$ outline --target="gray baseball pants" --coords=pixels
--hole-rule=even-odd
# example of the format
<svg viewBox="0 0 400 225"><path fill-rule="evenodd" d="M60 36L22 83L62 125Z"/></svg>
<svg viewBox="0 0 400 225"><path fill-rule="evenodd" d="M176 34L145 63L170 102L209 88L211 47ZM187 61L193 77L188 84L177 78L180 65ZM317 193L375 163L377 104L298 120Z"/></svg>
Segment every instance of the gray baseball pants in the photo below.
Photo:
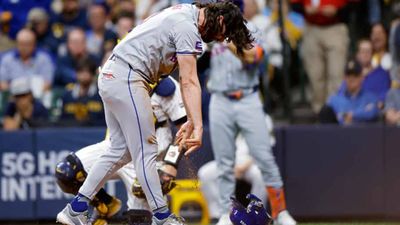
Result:
<svg viewBox="0 0 400 225"><path fill-rule="evenodd" d="M230 208L230 197L234 195L235 185L234 169L235 159L235 140L238 133L240 131L248 145L250 154L257 164L262 174L265 186L279 188L283 186L281 176L270 146L268 130L265 120L265 115L263 111L261 101L257 92L236 100L232 100L219 93L212 94L209 109L210 130L211 142L216 162L217 162L219 173L218 183L220 192L220 205L222 213L228 213Z"/></svg>
<svg viewBox="0 0 400 225"><path fill-rule="evenodd" d="M132 69L128 64L118 58L111 56L102 69L98 78L99 92L102 98L104 106L106 122L110 133L110 148L95 162L79 192L83 195L91 199L105 183L109 177L113 175L116 171L128 162L132 160L136 170L138 179L142 186L150 207L153 211L168 206L162 194L159 177L156 168L157 145L155 135L155 130L153 118L153 113L147 83L137 74Z"/></svg>

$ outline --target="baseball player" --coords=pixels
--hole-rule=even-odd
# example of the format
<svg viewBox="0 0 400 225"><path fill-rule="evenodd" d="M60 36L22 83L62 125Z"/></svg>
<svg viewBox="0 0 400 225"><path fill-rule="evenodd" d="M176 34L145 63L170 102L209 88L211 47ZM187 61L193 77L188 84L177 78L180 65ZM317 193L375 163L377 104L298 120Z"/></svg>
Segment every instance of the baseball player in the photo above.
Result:
<svg viewBox="0 0 400 225"><path fill-rule="evenodd" d="M258 90L259 83L258 66L263 60L264 44L261 40L261 34L253 24L246 23L255 40L253 48L244 51L243 55L236 54L236 46L233 42L217 43L211 48L210 76L207 85L211 95L209 114L211 141L214 154L219 170L219 189L224 191L220 193L220 204L222 215L217 224L222 225L231 224L229 217L230 196L234 194L235 182L234 170L235 160L235 139L240 131L248 145L250 154L257 164L262 174L265 188L271 207L271 214L276 224L287 225L292 225L296 224L295 220L291 217L286 209L285 198L282 179L271 149L267 126L264 122L264 113Z"/></svg>
<svg viewBox="0 0 400 225"><path fill-rule="evenodd" d="M103 101L107 126L110 132L110 148L96 161L80 189L78 195L56 216L59 222L70 225L77 224L85 224L87 220L88 204L110 176L127 163L133 161L137 174L138 179L141 184L149 205L153 213L153 225L170 224L184 224L182 219L170 213L166 201L163 196L156 167L157 145L149 93L156 82L179 66L180 83L183 100L187 114L187 120L178 131L176 140L180 147L186 149L186 155L198 149L201 145L203 129L201 111L201 92L196 70L196 56L202 52L202 40L206 42L229 40L236 44L238 54L242 54L244 50L250 48L252 40L239 9L233 4L229 2L193 5L187 4L176 5L148 18L141 24L135 27L113 50L113 54L103 66L99 76L99 92Z"/></svg>
<svg viewBox="0 0 400 225"><path fill-rule="evenodd" d="M154 111L156 130L156 136L158 144L158 154L167 151L165 159L166 163L160 165L159 172L164 194L168 193L175 185L173 182L177 174L177 166L178 162L170 159L167 155L173 154L174 146L171 146L172 140L172 134L168 123L169 119L178 129L186 120L186 113L183 104L181 94L179 89L179 85L174 79L169 77L161 81L155 88L154 92L151 97L151 103ZM63 160L57 164L55 176L60 187L65 193L77 194L79 188L96 160L108 149L110 142L107 137L104 141L83 148L76 152L69 155ZM143 192L140 185L137 180L135 171L132 161L117 171L114 178L121 179L124 183L127 191L128 201L127 203L128 209L144 209L149 210L149 206L145 200ZM110 218L118 212L121 207L121 202L117 199L108 195L104 189L100 189L95 198L91 203L96 209L100 218L92 218L93 224L100 225L107 224L106 218ZM177 160L181 157L176 157Z"/></svg>
<svg viewBox="0 0 400 225"><path fill-rule="evenodd" d="M249 150L243 135L239 134L236 139L235 148L236 146L236 159L234 169L235 179L243 180L251 184L251 193L262 199L263 204L266 205L267 195L266 197L265 187L261 172L258 167L254 162L254 159L249 154ZM212 219L217 219L221 217L220 208L218 198L219 194L218 183L218 167L217 162L214 160L203 165L198 172L198 176L201 183L201 189L207 201L209 214ZM275 142L273 134L273 124L271 118L266 114L265 119L271 139L271 146L274 146Z"/></svg>

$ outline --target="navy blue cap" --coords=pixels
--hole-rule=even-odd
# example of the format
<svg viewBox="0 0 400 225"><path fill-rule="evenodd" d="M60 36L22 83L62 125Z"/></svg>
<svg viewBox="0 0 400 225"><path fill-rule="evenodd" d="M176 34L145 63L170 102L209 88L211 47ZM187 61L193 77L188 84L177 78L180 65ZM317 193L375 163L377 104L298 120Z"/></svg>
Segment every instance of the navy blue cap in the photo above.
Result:
<svg viewBox="0 0 400 225"><path fill-rule="evenodd" d="M361 75L362 71L362 67L358 61L354 59L350 59L346 64L345 69L345 75L348 76L357 76Z"/></svg>

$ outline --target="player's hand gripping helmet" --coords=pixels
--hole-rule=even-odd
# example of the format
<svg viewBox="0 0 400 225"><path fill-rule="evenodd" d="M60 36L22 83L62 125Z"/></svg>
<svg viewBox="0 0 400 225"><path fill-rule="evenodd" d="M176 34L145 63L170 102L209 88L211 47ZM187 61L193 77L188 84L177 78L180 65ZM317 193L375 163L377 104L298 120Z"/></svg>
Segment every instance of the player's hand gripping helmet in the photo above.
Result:
<svg viewBox="0 0 400 225"><path fill-rule="evenodd" d="M246 208L234 198L231 197L232 202L232 206L230 214L230 219L233 225L268 225L272 222L271 218L266 211L261 200L253 194L249 194L245 197L251 201Z"/></svg>

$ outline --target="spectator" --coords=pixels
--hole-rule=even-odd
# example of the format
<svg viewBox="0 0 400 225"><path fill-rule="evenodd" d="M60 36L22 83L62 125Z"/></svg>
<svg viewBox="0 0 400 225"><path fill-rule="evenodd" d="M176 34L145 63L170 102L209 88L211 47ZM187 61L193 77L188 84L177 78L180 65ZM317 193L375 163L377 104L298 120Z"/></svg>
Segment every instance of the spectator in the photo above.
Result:
<svg viewBox="0 0 400 225"><path fill-rule="evenodd" d="M89 19L90 29L86 32L87 42L87 48L89 53L103 57L104 53L113 49L117 42L117 35L113 31L106 28L107 16L106 6L102 4L98 3L90 6L89 9Z"/></svg>
<svg viewBox="0 0 400 225"><path fill-rule="evenodd" d="M122 40L125 35L132 29L134 28L135 21L134 21L133 17L133 13L126 12L122 12L118 18L116 24L116 32L118 36L118 39Z"/></svg>
<svg viewBox="0 0 400 225"><path fill-rule="evenodd" d="M392 22L390 31L389 46L392 64L391 69L391 75L392 81L397 84L396 85L400 84L400 78L397 73L400 67L400 2L398 2L394 4L392 9L394 14L396 15L396 17Z"/></svg>
<svg viewBox="0 0 400 225"><path fill-rule="evenodd" d="M375 67L381 65L383 69L388 70L390 69L391 65L390 55L387 48L388 48L388 39L387 32L385 28L382 23L378 23L373 25L371 30L370 39L372 43L373 51L372 65Z"/></svg>
<svg viewBox="0 0 400 225"><path fill-rule="evenodd" d="M303 36L303 61L305 68L310 80L312 91L312 99L311 104L314 112L319 112L327 97L336 92L340 85L342 80L342 68L344 68L348 49L349 38L348 29L345 23L345 16L348 4L346 0L313 1L305 0L290 0L293 4L293 9L304 14L306 21L306 25Z"/></svg>
<svg viewBox="0 0 400 225"><path fill-rule="evenodd" d="M277 68L281 68L283 62L282 49L282 45L280 37L280 28L278 22L278 0L272 0L268 3L269 7L263 10L262 14L258 14L254 16L251 20L263 33L263 37L264 41L268 43L266 46L270 64ZM304 18L300 15L290 10L287 0L282 0L282 6L284 17L285 34L291 48L295 49L302 35L302 30L304 26ZM245 16L247 10L245 8Z"/></svg>
<svg viewBox="0 0 400 225"><path fill-rule="evenodd" d="M346 83L345 91L341 93L340 92L330 97L325 107L321 109L320 118L321 122L327 123L336 121L341 124L350 124L373 121L377 119L379 114L378 103L378 99L372 94L363 89L362 86L363 79L361 65L355 60L351 60L346 64L345 75L345 85Z"/></svg>
<svg viewBox="0 0 400 225"><path fill-rule="evenodd" d="M136 10L137 12L135 1L131 0L117 0L119 1L112 5L110 16L113 23L115 24L117 20L120 16L121 14L125 14L129 13L131 14L133 19L136 21Z"/></svg>
<svg viewBox="0 0 400 225"><path fill-rule="evenodd" d="M153 0L149 1L139 1L137 7L136 14L138 17L136 18L140 21L142 21L144 20L151 15L162 10L171 6L174 5L178 4L178 1L176 0Z"/></svg>
<svg viewBox="0 0 400 225"><path fill-rule="evenodd" d="M89 58L97 63L98 62L98 58L88 53L86 45L86 39L85 32L79 28L75 28L68 34L67 41L67 54L64 56L58 58L57 63L57 68L55 74L55 78L54 85L63 87L69 83L75 83L77 79L76 74L76 68L77 62L85 58Z"/></svg>
<svg viewBox="0 0 400 225"><path fill-rule="evenodd" d="M31 29L35 33L37 41L37 47L45 50L49 52L54 56L58 55L57 54L57 50L61 40L60 38L57 38L53 31L50 29L49 16L45 10L41 8L34 8L29 11L27 23L27 27Z"/></svg>
<svg viewBox="0 0 400 225"><path fill-rule="evenodd" d="M87 21L86 9L81 9L80 5L78 0L62 0L62 8L61 13L52 15L52 22L54 23L54 27L56 27L62 34L66 34L68 33L73 29L79 27L85 30L89 28Z"/></svg>
<svg viewBox="0 0 400 225"><path fill-rule="evenodd" d="M379 102L380 108L382 108L385 101L385 96L391 85L391 81L389 73L385 70L379 64L377 67L373 67L372 62L372 53L373 53L371 41L367 39L363 39L358 42L356 59L360 64L362 68L362 75L364 78L362 86L364 90L373 94L378 98ZM345 82L343 82L339 92L345 92Z"/></svg>
<svg viewBox="0 0 400 225"><path fill-rule="evenodd" d="M15 47L15 41L11 39L8 35L10 28L10 24L12 16L10 12L0 12L0 53L11 49Z"/></svg>
<svg viewBox="0 0 400 225"><path fill-rule="evenodd" d="M62 98L63 103L61 119L63 125L104 126L105 126L105 123L103 105L100 97L98 91L95 77L96 69L96 64L92 61L88 59L79 60L77 67L77 76L78 84L71 84L67 87L67 91Z"/></svg>
<svg viewBox="0 0 400 225"><path fill-rule="evenodd" d="M40 101L36 100L33 96L31 90L31 85L29 77L20 77L12 81L10 85L10 92L13 97L13 101L9 102L5 113L3 126L4 130L10 131L19 129L23 129L42 126L48 123L48 114L47 110Z"/></svg>
<svg viewBox="0 0 400 225"><path fill-rule="evenodd" d="M389 73L385 70L379 64L375 69L372 65L372 43L368 40L363 40L358 43L357 60L360 62L363 69L362 73L364 77L363 85L363 89L376 95L382 104L384 103L386 94L390 87L391 82Z"/></svg>
<svg viewBox="0 0 400 225"><path fill-rule="evenodd" d="M0 0L0 15L2 16L6 15L9 21L9 26L6 33L8 34L10 38L15 39L18 32L25 26L28 13L31 8L38 7L44 8L46 11L50 11L50 7L52 0L33 0L35 1L29 0L30 1L22 0Z"/></svg>
<svg viewBox="0 0 400 225"><path fill-rule="evenodd" d="M36 48L36 40L35 35L30 29L23 29L17 33L17 48L4 54L0 63L0 90L7 91L9 88L9 83L14 79L21 77L30 77L31 81L36 83L35 88L32 90L35 97L41 97L45 91L50 90L53 79L54 71L54 66L49 55L46 53Z"/></svg>
<svg viewBox="0 0 400 225"><path fill-rule="evenodd" d="M268 83L268 95L264 98L267 99L265 104L268 108L268 110L273 110L275 106L285 106L286 98L289 93L285 93L284 77L282 68L283 66L283 45L281 39L281 30L279 22L278 4L278 0L270 0L267 7L261 13L255 15L251 20L263 33L263 41L266 43L265 48L268 55L268 77L266 77L271 79L264 83ZM289 54L285 51L285 57L289 57L286 62L292 62L289 69L290 77L290 84L293 85L297 82L297 72L292 70L291 68L299 68L295 65L297 60L297 45L302 35L302 31L304 27L304 18L298 13L291 11L288 0L282 0L282 10L284 17L284 32L285 39L293 52ZM249 4L245 4L245 17L246 13ZM253 1L253 9L255 5L256 7L255 0L246 0L249 1Z"/></svg>
<svg viewBox="0 0 400 225"><path fill-rule="evenodd" d="M388 91L385 103L385 107L384 111L385 119L386 123L390 125L395 125L400 126L400 89L398 88L394 88Z"/></svg>
<svg viewBox="0 0 400 225"><path fill-rule="evenodd" d="M400 126L400 90L399 86L394 88L390 89L386 96L384 112L385 118L386 123L390 125L395 125Z"/></svg>

